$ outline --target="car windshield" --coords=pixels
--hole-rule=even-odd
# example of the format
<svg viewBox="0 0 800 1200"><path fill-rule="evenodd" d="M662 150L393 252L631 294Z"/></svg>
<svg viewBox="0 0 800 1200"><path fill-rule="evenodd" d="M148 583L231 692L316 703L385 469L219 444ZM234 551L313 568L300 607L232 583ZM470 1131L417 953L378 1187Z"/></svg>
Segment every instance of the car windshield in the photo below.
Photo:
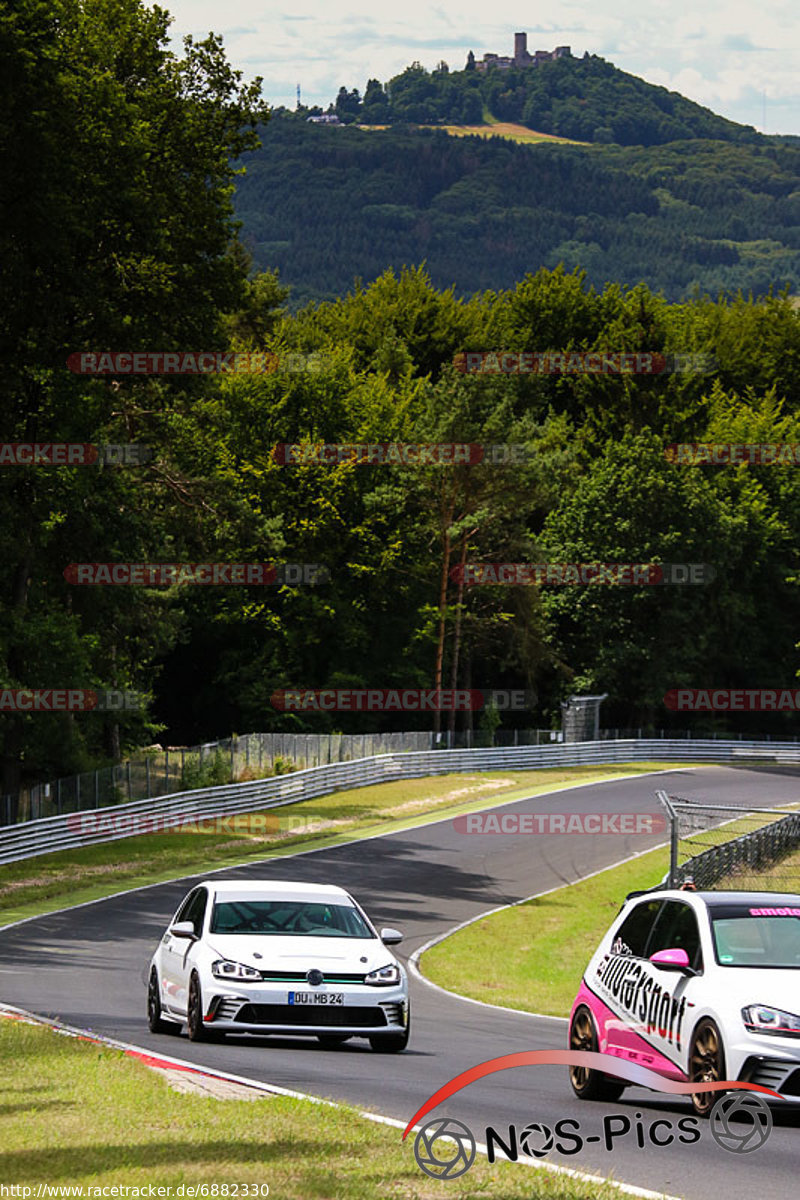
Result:
<svg viewBox="0 0 800 1200"><path fill-rule="evenodd" d="M214 902L209 932L223 934L313 936L360 938L366 939L375 937L357 909L350 905L290 900L238 899Z"/></svg>
<svg viewBox="0 0 800 1200"><path fill-rule="evenodd" d="M800 907L749 905L723 906L711 912L715 953L718 963L723 966L792 969L800 969Z"/></svg>

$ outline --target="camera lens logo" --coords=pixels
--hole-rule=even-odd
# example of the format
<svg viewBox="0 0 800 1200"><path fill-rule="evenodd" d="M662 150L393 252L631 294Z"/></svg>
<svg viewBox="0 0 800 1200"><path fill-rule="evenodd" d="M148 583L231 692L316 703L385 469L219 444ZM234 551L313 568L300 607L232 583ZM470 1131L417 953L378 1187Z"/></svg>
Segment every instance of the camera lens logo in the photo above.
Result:
<svg viewBox="0 0 800 1200"><path fill-rule="evenodd" d="M545 1157L553 1148L553 1132L548 1126L538 1123L530 1123L522 1130L519 1139L519 1143L524 1153L530 1157L539 1158Z"/></svg>
<svg viewBox="0 0 800 1200"><path fill-rule="evenodd" d="M772 1114L766 1101L756 1093L743 1091L724 1095L715 1103L710 1116L710 1127L713 1138L722 1148L735 1153L749 1153L762 1147L769 1137L773 1126ZM733 1125L732 1118L739 1118Z"/></svg>
<svg viewBox="0 0 800 1200"><path fill-rule="evenodd" d="M476 1150L475 1139L466 1125L452 1118L436 1118L426 1123L417 1134L414 1145L414 1153L418 1164L425 1173L436 1179L455 1179L468 1171L474 1161Z"/></svg>

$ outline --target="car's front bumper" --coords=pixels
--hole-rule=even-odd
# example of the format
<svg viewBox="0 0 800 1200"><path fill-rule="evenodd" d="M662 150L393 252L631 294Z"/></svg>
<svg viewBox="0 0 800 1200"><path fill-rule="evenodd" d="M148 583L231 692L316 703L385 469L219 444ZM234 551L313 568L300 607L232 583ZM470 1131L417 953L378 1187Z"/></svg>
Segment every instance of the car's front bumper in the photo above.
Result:
<svg viewBox="0 0 800 1200"><path fill-rule="evenodd" d="M291 992L285 988L249 987L234 991L224 986L212 992L204 1018L204 1025L221 1032L260 1033L279 1033L291 1035L313 1035L330 1033L352 1036L368 1036L404 1032L408 1021L408 997L405 987L377 988L365 986L351 989L332 986L326 990L343 993L343 1004L290 1004Z"/></svg>
<svg viewBox="0 0 800 1200"><path fill-rule="evenodd" d="M787 1103L800 1103L800 1039L745 1034L734 1043L726 1045L726 1062L728 1078L759 1085L780 1093Z"/></svg>

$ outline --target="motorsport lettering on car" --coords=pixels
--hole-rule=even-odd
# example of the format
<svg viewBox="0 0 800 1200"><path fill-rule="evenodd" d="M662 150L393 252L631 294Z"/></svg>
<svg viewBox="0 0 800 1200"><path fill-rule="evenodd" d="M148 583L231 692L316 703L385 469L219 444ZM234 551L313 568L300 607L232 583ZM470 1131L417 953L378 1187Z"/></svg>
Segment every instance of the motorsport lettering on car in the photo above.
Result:
<svg viewBox="0 0 800 1200"><path fill-rule="evenodd" d="M800 1102L800 896L771 893L656 890L630 896L589 962L570 1015L569 1048L611 1054L623 1063L645 1066L666 1079L711 1084L725 1079L771 1088L787 1101ZM618 1099L627 1084L599 1070L573 1067L569 1073L574 1092L582 1099ZM692 1092L692 1103L699 1116L709 1115L713 1089Z"/></svg>
<svg viewBox="0 0 800 1200"><path fill-rule="evenodd" d="M717 573L710 564L696 563L594 563L467 563L452 567L449 574L451 581L469 586L484 585L534 586L582 585L625 585L704 584L712 581Z"/></svg>

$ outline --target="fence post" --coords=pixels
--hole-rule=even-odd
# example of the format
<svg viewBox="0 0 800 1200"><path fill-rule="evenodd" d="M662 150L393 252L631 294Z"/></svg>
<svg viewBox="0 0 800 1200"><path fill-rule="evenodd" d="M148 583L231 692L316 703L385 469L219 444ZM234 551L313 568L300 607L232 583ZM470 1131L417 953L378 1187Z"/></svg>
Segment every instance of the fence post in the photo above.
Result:
<svg viewBox="0 0 800 1200"><path fill-rule="evenodd" d="M169 784L169 751L167 748L165 751L165 794L169 794L170 789Z"/></svg>
<svg viewBox="0 0 800 1200"><path fill-rule="evenodd" d="M146 792L146 799L150 799L151 795L150 765L150 756L148 755L145 759Z"/></svg>
<svg viewBox="0 0 800 1200"><path fill-rule="evenodd" d="M95 770L94 775L95 786L94 789L95 809L99 809L99 771Z"/></svg>
<svg viewBox="0 0 800 1200"><path fill-rule="evenodd" d="M127 787L128 799L131 800L132 799L131 792L131 764L129 759L126 764L127 783Z"/></svg>

